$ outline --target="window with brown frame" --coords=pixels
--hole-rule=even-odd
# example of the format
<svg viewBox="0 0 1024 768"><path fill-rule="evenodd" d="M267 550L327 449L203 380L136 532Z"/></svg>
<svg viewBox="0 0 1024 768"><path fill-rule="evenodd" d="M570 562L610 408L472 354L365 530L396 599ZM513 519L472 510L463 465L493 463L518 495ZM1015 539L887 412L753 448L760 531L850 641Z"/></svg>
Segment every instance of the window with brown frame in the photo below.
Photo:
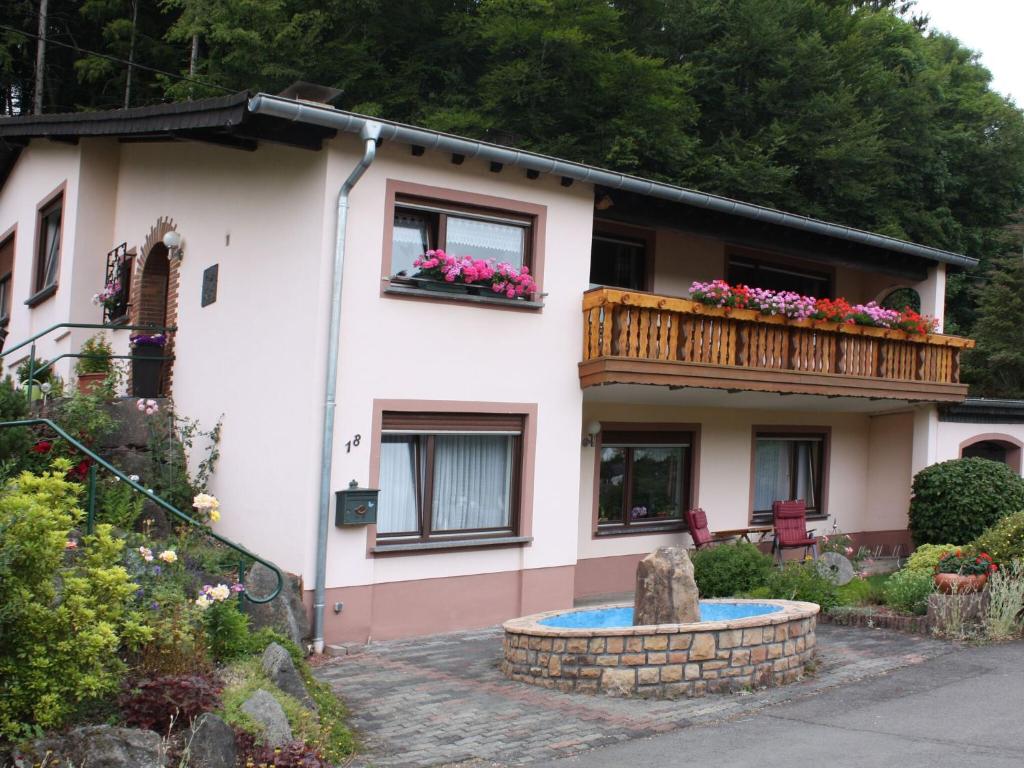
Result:
<svg viewBox="0 0 1024 768"><path fill-rule="evenodd" d="M802 499L805 503L808 516L823 514L822 490L827 458L827 434L817 433L757 432L755 436L755 449L753 476L753 505L752 518L755 523L770 522L772 518L772 506L775 501Z"/></svg>
<svg viewBox="0 0 1024 768"><path fill-rule="evenodd" d="M34 292L38 294L56 286L59 274L62 224L63 193L39 210L37 230L38 250L36 256Z"/></svg>
<svg viewBox="0 0 1024 768"><path fill-rule="evenodd" d="M482 208L398 195L395 202L390 271L391 275L412 276L418 271L412 264L416 258L428 250L441 249L453 255L489 260L519 268L525 265L532 270L532 246L534 217L488 208Z"/></svg>
<svg viewBox="0 0 1024 768"><path fill-rule="evenodd" d="M598 533L632 532L641 533L646 531L684 528L683 511L691 505L691 484L694 434L690 432L641 431L606 431L601 434L598 504Z"/></svg>
<svg viewBox="0 0 1024 768"><path fill-rule="evenodd" d="M417 541L514 535L518 531L522 464L524 418L520 415L384 412L382 421L377 536L388 540Z"/></svg>
<svg viewBox="0 0 1024 768"><path fill-rule="evenodd" d="M774 263L770 261L745 255L731 254L728 261L727 280L732 285L742 284L752 287L778 291L790 291L817 298L832 298L832 275L787 263Z"/></svg>
<svg viewBox="0 0 1024 768"><path fill-rule="evenodd" d="M648 282L648 262L647 243L642 240L610 234L595 232L592 239L590 270L590 284L595 285L624 288L634 290L646 290Z"/></svg>
<svg viewBox="0 0 1024 768"><path fill-rule="evenodd" d="M14 260L14 235L0 243L0 326L6 326L10 317L12 298L12 280Z"/></svg>

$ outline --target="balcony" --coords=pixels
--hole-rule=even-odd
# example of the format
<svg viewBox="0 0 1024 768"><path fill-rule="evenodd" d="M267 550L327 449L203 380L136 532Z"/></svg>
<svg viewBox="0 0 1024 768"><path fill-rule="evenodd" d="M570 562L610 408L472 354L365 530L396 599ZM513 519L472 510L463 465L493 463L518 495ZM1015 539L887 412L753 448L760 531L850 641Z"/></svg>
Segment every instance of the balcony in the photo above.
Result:
<svg viewBox="0 0 1024 768"><path fill-rule="evenodd" d="M901 331L809 320L800 321L764 316L750 310L726 310L682 299L601 287L584 293L583 359L579 367L582 389L607 384L640 384L693 388L933 402L962 402L968 387L960 382L960 352L975 345L973 340L937 334L912 336Z"/></svg>

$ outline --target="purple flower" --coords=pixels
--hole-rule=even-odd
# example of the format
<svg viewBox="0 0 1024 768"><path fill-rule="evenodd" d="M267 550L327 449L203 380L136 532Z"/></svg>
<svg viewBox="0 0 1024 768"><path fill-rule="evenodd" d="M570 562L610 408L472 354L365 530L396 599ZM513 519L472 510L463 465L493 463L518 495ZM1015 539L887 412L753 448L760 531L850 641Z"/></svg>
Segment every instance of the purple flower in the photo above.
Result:
<svg viewBox="0 0 1024 768"><path fill-rule="evenodd" d="M146 335L147 334L137 334L130 337L131 346L149 346L164 347L167 342L167 338L165 334Z"/></svg>
<svg viewBox="0 0 1024 768"><path fill-rule="evenodd" d="M158 565L154 566L152 571L153 575L159 576L161 573L161 567Z"/></svg>
<svg viewBox="0 0 1024 768"><path fill-rule="evenodd" d="M159 605L156 601L152 601L150 605L150 610L154 611L159 610Z"/></svg>

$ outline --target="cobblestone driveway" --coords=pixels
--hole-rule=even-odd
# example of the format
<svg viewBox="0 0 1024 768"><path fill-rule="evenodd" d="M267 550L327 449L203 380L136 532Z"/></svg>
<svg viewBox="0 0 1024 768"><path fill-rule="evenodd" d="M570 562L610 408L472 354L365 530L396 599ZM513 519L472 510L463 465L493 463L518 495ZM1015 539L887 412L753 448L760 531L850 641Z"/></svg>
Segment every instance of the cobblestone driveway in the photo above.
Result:
<svg viewBox="0 0 1024 768"><path fill-rule="evenodd" d="M747 694L711 695L705 698L673 701L632 700L556 692L506 680L500 673L501 628L374 644L358 654L340 658L318 668L316 675L329 683L351 709L353 726L359 731L365 752L353 765L412 767L452 765L519 765L567 756L589 749L728 718L863 678L880 674L955 650L943 642L885 631L822 625L818 627L818 663L815 675L795 685Z"/></svg>

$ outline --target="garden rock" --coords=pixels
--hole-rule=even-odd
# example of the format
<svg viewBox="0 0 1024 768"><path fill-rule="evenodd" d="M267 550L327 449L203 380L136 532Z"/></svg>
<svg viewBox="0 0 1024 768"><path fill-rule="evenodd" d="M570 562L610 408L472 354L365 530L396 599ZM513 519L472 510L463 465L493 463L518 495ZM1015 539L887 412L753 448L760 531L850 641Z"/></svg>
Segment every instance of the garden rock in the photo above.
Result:
<svg viewBox="0 0 1024 768"><path fill-rule="evenodd" d="M285 573L285 581L281 593L273 600L268 603L258 604L247 601L242 601L243 610L250 616L254 629L268 627L279 631L301 647L310 632L307 612L302 601L301 579L293 574ZM271 569L259 563L255 563L248 571L245 582L247 592L257 598L270 594L276 586L276 576Z"/></svg>
<svg viewBox="0 0 1024 768"><path fill-rule="evenodd" d="M235 768L237 757L234 730L219 717L210 713L204 713L197 718L193 724L188 743L188 765L192 768Z"/></svg>
<svg viewBox="0 0 1024 768"><path fill-rule="evenodd" d="M840 586L847 584L854 578L854 567L850 560L838 552L825 552L818 559L818 570L835 585Z"/></svg>
<svg viewBox="0 0 1024 768"><path fill-rule="evenodd" d="M160 736L157 732L100 725L76 728L60 736L39 740L32 745L35 759L21 764L25 766L37 765L50 753L51 757L42 764L85 766L89 768L165 768L166 764ZM14 765L19 766L17 758Z"/></svg>
<svg viewBox="0 0 1024 768"><path fill-rule="evenodd" d="M272 643L265 649L262 659L262 666L264 671L273 683L284 692L292 696L308 709L313 710L317 709L288 651L278 643Z"/></svg>
<svg viewBox="0 0 1024 768"><path fill-rule="evenodd" d="M136 398L126 398L106 405L105 410L115 420L116 430L105 439L100 447L105 449L118 448L136 448L148 451L152 433L151 428L153 421L153 415L147 416L144 411L138 410ZM158 398L157 401L162 411L167 402L166 398Z"/></svg>
<svg viewBox="0 0 1024 768"><path fill-rule="evenodd" d="M638 565L634 625L684 623L700 621L698 590L695 582L693 565L685 548L676 546L663 546L644 558Z"/></svg>
<svg viewBox="0 0 1024 768"><path fill-rule="evenodd" d="M261 688L242 704L241 711L263 727L263 737L266 744L273 747L282 746L292 740L292 732L286 716L281 706L271 694Z"/></svg>

